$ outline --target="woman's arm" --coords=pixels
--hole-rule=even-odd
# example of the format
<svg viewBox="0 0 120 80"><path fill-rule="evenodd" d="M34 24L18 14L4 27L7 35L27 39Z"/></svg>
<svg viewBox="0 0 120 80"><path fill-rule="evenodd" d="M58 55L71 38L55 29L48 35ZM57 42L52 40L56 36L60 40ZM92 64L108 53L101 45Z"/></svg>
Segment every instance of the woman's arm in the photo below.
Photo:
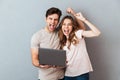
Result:
<svg viewBox="0 0 120 80"><path fill-rule="evenodd" d="M99 36L101 32L100 32L98 28L97 28L91 23L86 19L85 19L81 13L77 13L76 16L76 17L82 21L87 25L88 25L88 26L90 29L91 30L83 31L82 35L85 37L94 37Z"/></svg>
<svg viewBox="0 0 120 80"><path fill-rule="evenodd" d="M81 29L85 30L86 28L84 24L81 20L76 17L76 15L75 11L71 8L67 8L67 13L68 13L74 16L76 19L79 25L80 25L80 29Z"/></svg>

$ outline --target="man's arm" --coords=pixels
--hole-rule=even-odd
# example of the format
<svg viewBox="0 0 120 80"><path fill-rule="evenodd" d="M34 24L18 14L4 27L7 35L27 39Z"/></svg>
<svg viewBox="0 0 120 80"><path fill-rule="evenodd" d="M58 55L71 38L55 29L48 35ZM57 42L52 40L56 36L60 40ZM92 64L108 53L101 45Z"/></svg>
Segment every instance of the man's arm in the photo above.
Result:
<svg viewBox="0 0 120 80"><path fill-rule="evenodd" d="M39 64L38 52L38 48L31 48L31 51L32 63L35 67L42 68L50 68L52 66L48 65L43 65Z"/></svg>
<svg viewBox="0 0 120 80"><path fill-rule="evenodd" d="M38 56L38 49L36 48L31 48L31 51L32 63L35 67L39 67L39 63Z"/></svg>

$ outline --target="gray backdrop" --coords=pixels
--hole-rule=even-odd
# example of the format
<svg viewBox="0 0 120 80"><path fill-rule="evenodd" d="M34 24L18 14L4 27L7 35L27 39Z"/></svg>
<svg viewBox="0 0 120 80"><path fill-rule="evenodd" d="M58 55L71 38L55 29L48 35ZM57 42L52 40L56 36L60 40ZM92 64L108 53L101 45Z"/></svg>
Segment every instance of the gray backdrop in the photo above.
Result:
<svg viewBox="0 0 120 80"><path fill-rule="evenodd" d="M63 12L63 17L66 13L66 9L67 7L71 7L77 12L81 11L88 20L90 21L100 29L102 34L98 37L96 38L86 39L87 46L91 61L93 65L94 71L95 72L92 72L90 76L90 80L120 80L120 53L120 31L119 33L120 27L120 0L68 0L18 0L0 0L0 80L37 80L37 68L33 67L31 63L30 46L30 40L33 33L37 31L41 28L45 26L45 21L44 23L45 17L45 11L49 8L54 6L60 8Z"/></svg>

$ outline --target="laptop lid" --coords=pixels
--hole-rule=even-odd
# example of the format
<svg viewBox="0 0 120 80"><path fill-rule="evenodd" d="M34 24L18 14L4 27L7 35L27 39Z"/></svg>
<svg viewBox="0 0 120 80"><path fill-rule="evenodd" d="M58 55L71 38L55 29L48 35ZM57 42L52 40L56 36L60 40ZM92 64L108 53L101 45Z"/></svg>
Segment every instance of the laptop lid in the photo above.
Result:
<svg viewBox="0 0 120 80"><path fill-rule="evenodd" d="M39 48L39 63L45 65L43 64L48 65L52 65L65 67L66 65L66 51L64 50L51 49L45 48Z"/></svg>

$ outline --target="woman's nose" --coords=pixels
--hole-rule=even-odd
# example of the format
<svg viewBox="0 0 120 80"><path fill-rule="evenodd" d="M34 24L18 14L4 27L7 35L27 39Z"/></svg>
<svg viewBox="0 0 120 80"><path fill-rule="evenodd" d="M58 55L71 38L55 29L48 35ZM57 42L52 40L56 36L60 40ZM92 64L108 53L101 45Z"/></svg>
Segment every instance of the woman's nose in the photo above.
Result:
<svg viewBox="0 0 120 80"><path fill-rule="evenodd" d="M68 28L68 25L66 23L65 27Z"/></svg>

